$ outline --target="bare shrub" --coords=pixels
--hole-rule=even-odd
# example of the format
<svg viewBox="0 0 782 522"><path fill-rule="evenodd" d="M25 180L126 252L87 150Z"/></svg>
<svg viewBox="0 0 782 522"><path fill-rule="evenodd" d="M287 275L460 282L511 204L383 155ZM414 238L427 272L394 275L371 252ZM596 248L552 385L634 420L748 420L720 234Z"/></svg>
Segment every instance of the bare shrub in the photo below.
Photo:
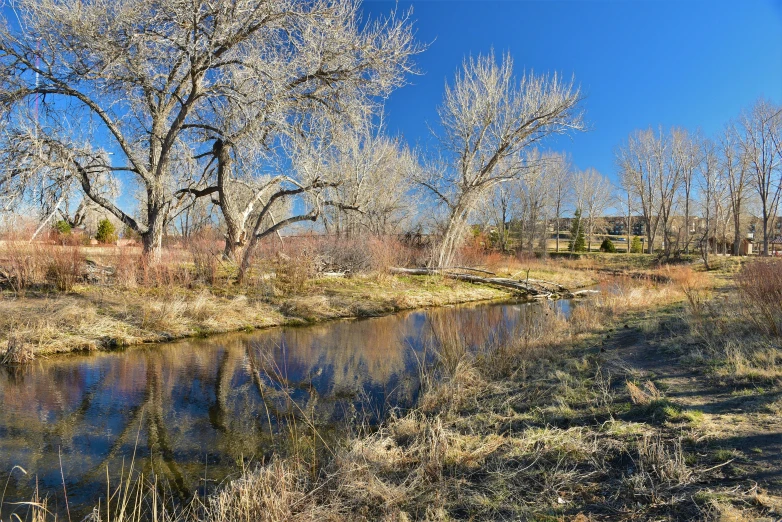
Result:
<svg viewBox="0 0 782 522"><path fill-rule="evenodd" d="M775 261L767 261L763 260L746 264L736 278L740 297L744 305L744 309L749 319L760 329L769 334L777 336L782 335L782 263Z"/></svg>
<svg viewBox="0 0 782 522"><path fill-rule="evenodd" d="M46 245L39 249L40 254L43 258L43 262L45 269L46 280L55 286L58 291L65 292L70 292L75 284L83 279L85 264L85 258L78 246L71 246Z"/></svg>
<svg viewBox="0 0 782 522"><path fill-rule="evenodd" d="M195 278L204 282L210 285L214 285L219 280L220 259L223 249L215 235L216 234L205 231L189 239L186 246L192 257L195 269Z"/></svg>
<svg viewBox="0 0 782 522"><path fill-rule="evenodd" d="M462 246L457 250L453 259L453 264L474 267L483 266L488 253L487 248L488 243L488 238L482 234L472 236L466 240Z"/></svg>
<svg viewBox="0 0 782 522"><path fill-rule="evenodd" d="M133 288L137 286L138 282L140 262L140 256L125 248L119 248L114 259L114 265L115 269L114 274L116 282L119 286L126 288Z"/></svg>
<svg viewBox="0 0 782 522"><path fill-rule="evenodd" d="M190 287L193 281L193 276L191 271L177 257L175 253L169 250L164 250L161 254L159 259L153 260L146 256L140 256L138 266L138 280L141 285L151 287L163 287L172 288L177 286Z"/></svg>
<svg viewBox="0 0 782 522"><path fill-rule="evenodd" d="M327 238L327 237L313 243L307 251L317 260L320 270L353 273L368 272L372 267L372 256L366 242L360 239Z"/></svg>
<svg viewBox="0 0 782 522"><path fill-rule="evenodd" d="M316 261L312 253L304 250L293 256L289 256L284 254L279 254L274 266L276 276L275 281L275 285L276 289L286 295L303 293L306 288L307 281L314 277L316 273Z"/></svg>
<svg viewBox="0 0 782 522"><path fill-rule="evenodd" d="M11 288L17 295L23 296L29 288L42 280L43 269L38 251L38 245L16 240L9 240L4 243L0 260L0 264Z"/></svg>
<svg viewBox="0 0 782 522"><path fill-rule="evenodd" d="M383 237L374 237L369 239L367 246L370 258L370 265L373 270L380 272L387 272L389 268L408 265L412 257L408 247L396 238L392 236L385 236Z"/></svg>

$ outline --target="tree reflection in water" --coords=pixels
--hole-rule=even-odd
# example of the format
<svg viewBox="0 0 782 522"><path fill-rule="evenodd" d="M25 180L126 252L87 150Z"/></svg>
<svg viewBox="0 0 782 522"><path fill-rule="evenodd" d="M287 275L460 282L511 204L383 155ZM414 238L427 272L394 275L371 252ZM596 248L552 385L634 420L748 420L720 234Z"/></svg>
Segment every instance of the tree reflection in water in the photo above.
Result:
<svg viewBox="0 0 782 522"><path fill-rule="evenodd" d="M419 388L419 364L431 363L431 348L447 331L456 332L467 345L477 347L514 330L515 326L550 312L547 305L504 304L441 309L362 320L335 322L301 328L290 328L130 349L120 352L39 360L27 367L0 369L0 487L8 483L0 519L7 519L16 507L9 503L30 500L36 483L50 498L50 508L64 513L59 453L72 516L79 519L105 493L107 466L113 483L134 458L134 467L148 477L155 475L169 494L180 500L204 492L239 470L242 462L257 461L289 450L291 433L317 430L319 445L326 447L358 421L370 426L386 416L391 407L407 408L415 402Z"/></svg>

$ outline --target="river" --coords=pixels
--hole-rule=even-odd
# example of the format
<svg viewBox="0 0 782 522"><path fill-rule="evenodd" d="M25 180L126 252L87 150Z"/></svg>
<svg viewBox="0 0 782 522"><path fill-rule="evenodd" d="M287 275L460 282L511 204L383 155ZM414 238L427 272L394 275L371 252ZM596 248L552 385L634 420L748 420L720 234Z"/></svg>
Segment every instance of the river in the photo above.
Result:
<svg viewBox="0 0 782 522"><path fill-rule="evenodd" d="M13 512L25 520L26 507L17 503L29 501L36 493L48 499L48 509L66 519L66 492L71 520L81 520L101 498L104 503L108 484L113 488L131 469L155 477L174 502L212 491L221 482L238 474L242 467L288 452L296 437L308 437L316 427L320 443L326 446L357 426L372 426L384 418L392 408L407 409L418 399L420 371L432 366L440 327L457 329L459 338L474 348L499 335L516 335L552 314L569 314L570 301L532 303L492 303L412 311L376 318L337 321L302 327L281 328L82 355L53 357L22 367L0 367L0 520L9 520Z"/></svg>

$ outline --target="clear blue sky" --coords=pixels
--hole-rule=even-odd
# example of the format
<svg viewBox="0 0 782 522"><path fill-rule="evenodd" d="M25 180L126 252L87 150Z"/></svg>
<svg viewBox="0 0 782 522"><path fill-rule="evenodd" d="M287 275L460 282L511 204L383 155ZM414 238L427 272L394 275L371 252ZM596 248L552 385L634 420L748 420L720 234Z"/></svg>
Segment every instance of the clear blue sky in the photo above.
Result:
<svg viewBox="0 0 782 522"><path fill-rule="evenodd" d="M496 53L510 52L519 71L525 69L574 75L586 96L583 107L591 131L551 143L549 148L568 151L579 168L593 167L615 180L614 149L633 129L676 125L714 135L728 121L762 95L778 103L782 102L782 0L736 0L732 1L670 0L491 1L399 0L400 10L413 6L418 38L431 46L416 59L422 75L411 79L413 84L394 92L386 105L389 132L402 134L409 143L423 145L431 142L427 122L435 125L446 79L450 82L466 54L486 53L493 47ZM374 15L390 11L396 3L370 0L364 2L364 13Z"/></svg>

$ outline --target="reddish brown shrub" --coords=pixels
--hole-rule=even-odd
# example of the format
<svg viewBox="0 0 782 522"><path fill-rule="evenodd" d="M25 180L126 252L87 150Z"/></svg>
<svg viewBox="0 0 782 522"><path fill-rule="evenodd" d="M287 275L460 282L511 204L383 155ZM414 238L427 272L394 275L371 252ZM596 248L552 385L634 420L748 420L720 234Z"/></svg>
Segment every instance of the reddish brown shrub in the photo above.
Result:
<svg viewBox="0 0 782 522"><path fill-rule="evenodd" d="M46 280L55 286L57 290L64 292L70 292L75 284L83 279L85 268L85 258L78 246L43 245L38 250L39 254L43 259L43 263L45 267Z"/></svg>
<svg viewBox="0 0 782 522"><path fill-rule="evenodd" d="M219 237L219 234L212 230L203 230L187 240L186 247L192 257L195 269L194 278L213 286L219 280L220 261L224 248L225 241Z"/></svg>
<svg viewBox="0 0 782 522"><path fill-rule="evenodd" d="M43 265L38 251L39 245L19 240L5 240L0 251L0 269L11 288L18 296L23 296L28 289L43 279Z"/></svg>
<svg viewBox="0 0 782 522"><path fill-rule="evenodd" d="M749 317L756 326L767 333L775 335L782 335L782 262L774 260L763 260L750 263L745 266L736 278L739 290L739 294L744 304L744 308Z"/></svg>

